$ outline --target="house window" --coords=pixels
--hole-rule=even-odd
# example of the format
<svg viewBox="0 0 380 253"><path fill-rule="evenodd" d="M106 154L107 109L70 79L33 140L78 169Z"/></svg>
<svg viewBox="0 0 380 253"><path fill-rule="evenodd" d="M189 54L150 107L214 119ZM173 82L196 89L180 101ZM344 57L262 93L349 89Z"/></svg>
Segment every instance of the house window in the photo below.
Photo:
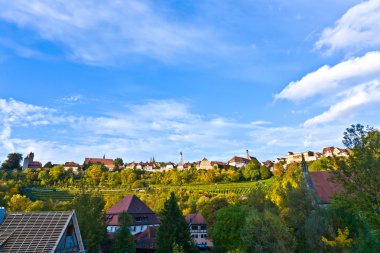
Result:
<svg viewBox="0 0 380 253"><path fill-rule="evenodd" d="M198 238L198 234L196 234L195 233L194 238Z"/></svg>
<svg viewBox="0 0 380 253"><path fill-rule="evenodd" d="M206 230L206 228L207 230L206 225L201 225L201 230Z"/></svg>
<svg viewBox="0 0 380 253"><path fill-rule="evenodd" d="M135 221L138 223L144 223L148 222L148 217L147 216L144 216L140 217L135 217Z"/></svg>
<svg viewBox="0 0 380 253"><path fill-rule="evenodd" d="M198 230L198 226L192 225L191 228L191 230Z"/></svg>

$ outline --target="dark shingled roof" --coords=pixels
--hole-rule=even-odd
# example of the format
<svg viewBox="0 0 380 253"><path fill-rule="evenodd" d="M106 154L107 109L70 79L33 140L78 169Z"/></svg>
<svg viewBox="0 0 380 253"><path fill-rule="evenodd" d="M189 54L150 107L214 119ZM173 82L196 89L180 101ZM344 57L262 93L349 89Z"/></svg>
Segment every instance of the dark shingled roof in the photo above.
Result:
<svg viewBox="0 0 380 253"><path fill-rule="evenodd" d="M135 195L126 195L125 197L109 209L106 213L107 219L108 217L107 225L114 226L119 226L118 219L118 215L124 211L133 217L132 218L144 216L148 219L143 223L136 223L136 221L134 218L132 225L152 225L159 224L159 220L153 211L148 207Z"/></svg>
<svg viewBox="0 0 380 253"><path fill-rule="evenodd" d="M43 252L54 252L67 226L72 218L76 221L74 226L77 226L75 215L74 211L67 211L65 212L31 212L27 213L19 212L10 213L6 214L4 221L0 225L0 253L6 253L23 252L25 253L34 252L38 253ZM84 250L81 238L78 231L77 241L78 240L80 249L71 252L79 252ZM77 227L77 228L79 232L79 227Z"/></svg>
<svg viewBox="0 0 380 253"><path fill-rule="evenodd" d="M340 193L343 189L343 187L337 183L333 181L332 182L333 174L334 173L327 171L321 171L317 172L309 172L310 180L311 178L312 185L317 195L320 204L329 204L331 201L331 197L336 193Z"/></svg>

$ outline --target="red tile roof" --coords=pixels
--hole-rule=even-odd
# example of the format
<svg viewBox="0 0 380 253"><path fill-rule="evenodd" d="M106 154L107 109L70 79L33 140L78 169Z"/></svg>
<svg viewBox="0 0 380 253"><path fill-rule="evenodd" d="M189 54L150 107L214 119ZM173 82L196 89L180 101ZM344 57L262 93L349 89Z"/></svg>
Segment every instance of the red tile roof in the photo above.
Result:
<svg viewBox="0 0 380 253"><path fill-rule="evenodd" d="M102 164L109 168L114 168L114 160L112 159L95 158L85 158L84 164L86 165L87 164Z"/></svg>
<svg viewBox="0 0 380 253"><path fill-rule="evenodd" d="M42 166L43 165L39 162L35 161L32 161L28 163L28 166L38 167L41 168Z"/></svg>
<svg viewBox="0 0 380 253"><path fill-rule="evenodd" d="M244 163L248 164L250 161L249 159L241 157L235 156L229 160L228 163L233 163L231 162L240 163Z"/></svg>
<svg viewBox="0 0 380 253"><path fill-rule="evenodd" d="M208 224L206 220L199 211L195 213L189 214L185 217L187 223L190 224L202 225L205 224L207 225Z"/></svg>
<svg viewBox="0 0 380 253"><path fill-rule="evenodd" d="M331 198L335 193L339 193L343 190L342 186L336 182L332 181L333 177L333 173L328 171L320 171L318 172L309 172L310 180L311 178L312 185L319 199L320 204L328 204L331 202Z"/></svg>
<svg viewBox="0 0 380 253"><path fill-rule="evenodd" d="M118 202L106 212L107 219L108 217L107 225L114 226L119 226L118 219L118 215L124 211L131 215L133 219L133 225L150 225L159 224L159 220L153 211L148 207L135 195L126 195L123 199ZM148 219L143 222L137 223L135 219L137 217L145 217Z"/></svg>

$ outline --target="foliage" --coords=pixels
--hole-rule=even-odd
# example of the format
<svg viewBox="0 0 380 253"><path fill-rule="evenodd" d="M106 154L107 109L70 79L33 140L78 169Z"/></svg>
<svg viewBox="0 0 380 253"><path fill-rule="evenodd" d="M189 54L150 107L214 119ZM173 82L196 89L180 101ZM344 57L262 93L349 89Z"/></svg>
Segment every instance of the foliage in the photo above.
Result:
<svg viewBox="0 0 380 253"><path fill-rule="evenodd" d="M260 174L260 164L257 160L253 160L249 162L246 167L242 169L242 174L245 179L252 180L256 180L259 178Z"/></svg>
<svg viewBox="0 0 380 253"><path fill-rule="evenodd" d="M178 206L176 197L172 191L169 199L165 202L165 206L162 212L161 217L161 223L158 230L157 237L157 253L165 253L173 251L173 245L175 244L182 248L185 253L198 252L190 236L190 232L189 227L186 222Z"/></svg>
<svg viewBox="0 0 380 253"><path fill-rule="evenodd" d="M19 195L21 194L15 194L17 195L13 195L9 201L8 206L9 210L12 211L16 212L19 211L25 211L30 203L30 200L25 196Z"/></svg>
<svg viewBox="0 0 380 253"><path fill-rule="evenodd" d="M344 131L343 141L342 141L345 146L351 149L359 147L361 147L363 143L362 142L363 137L366 136L368 130L369 131L373 129L367 126L367 130L365 130L364 126L360 124L356 124L355 126L354 124L350 126L352 127L347 128L345 132Z"/></svg>
<svg viewBox="0 0 380 253"><path fill-rule="evenodd" d="M267 210L261 213L254 209L252 209L247 218L245 224L241 230L241 237L243 242L243 246L246 252L271 253L271 252L276 253L294 252L296 242L294 237L287 227L281 221L276 215Z"/></svg>
<svg viewBox="0 0 380 253"><path fill-rule="evenodd" d="M7 155L7 160L4 161L1 166L2 169L5 170L20 169L21 165L20 164L22 160L22 154L18 153L11 153Z"/></svg>
<svg viewBox="0 0 380 253"><path fill-rule="evenodd" d="M73 208L75 209L82 236L83 239L88 248L88 252L93 253L98 252L99 246L105 238L106 227L105 222L102 211L104 206L104 202L102 197L97 195L93 195L82 193L73 198Z"/></svg>
<svg viewBox="0 0 380 253"><path fill-rule="evenodd" d="M343 231L340 229L338 229L338 234L333 240L329 240L325 237L323 235L322 240L326 245L327 245L334 249L333 250L333 251L339 253L347 252L348 248L349 248L353 241L350 237L349 239L349 229L346 227Z"/></svg>
<svg viewBox="0 0 380 253"><path fill-rule="evenodd" d="M244 224L244 220L246 212L242 208L238 206L228 206L217 211L215 224L211 227L209 232L212 238L215 245L219 248L221 252L226 252L230 250L234 250L240 248L242 245L242 241L240 235L240 231Z"/></svg>
<svg viewBox="0 0 380 253"><path fill-rule="evenodd" d="M118 221L120 225L120 226L116 232L115 235L112 245L112 252L115 253L133 253L136 251L135 246L135 241L133 235L131 235L130 230L130 226L132 223L132 219L130 215L126 212L122 212L118 217Z"/></svg>

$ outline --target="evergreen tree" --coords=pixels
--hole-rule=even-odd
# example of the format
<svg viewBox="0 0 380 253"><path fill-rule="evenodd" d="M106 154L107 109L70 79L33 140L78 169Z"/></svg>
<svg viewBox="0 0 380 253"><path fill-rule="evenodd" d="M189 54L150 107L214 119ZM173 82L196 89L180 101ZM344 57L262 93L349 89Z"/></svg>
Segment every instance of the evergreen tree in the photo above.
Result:
<svg viewBox="0 0 380 253"><path fill-rule="evenodd" d="M168 253L174 251L173 245L176 245L176 250L181 249L186 253L198 252L191 238L190 233L189 227L186 222L178 206L176 198L172 191L170 198L165 202L164 209L161 216L161 224L158 230L157 239L158 246L156 253Z"/></svg>
<svg viewBox="0 0 380 253"><path fill-rule="evenodd" d="M121 227L117 230L112 247L112 252L115 253L135 253L136 251L135 241L134 238L130 232L130 226L132 222L132 220L130 216L127 212L123 212L119 215L118 219L120 226Z"/></svg>
<svg viewBox="0 0 380 253"><path fill-rule="evenodd" d="M105 237L106 230L106 226L105 221L103 215L104 201L102 196L93 195L82 193L76 196L73 201L73 208L75 209L83 240L85 244L88 248L89 253L95 252L99 252L99 247Z"/></svg>

